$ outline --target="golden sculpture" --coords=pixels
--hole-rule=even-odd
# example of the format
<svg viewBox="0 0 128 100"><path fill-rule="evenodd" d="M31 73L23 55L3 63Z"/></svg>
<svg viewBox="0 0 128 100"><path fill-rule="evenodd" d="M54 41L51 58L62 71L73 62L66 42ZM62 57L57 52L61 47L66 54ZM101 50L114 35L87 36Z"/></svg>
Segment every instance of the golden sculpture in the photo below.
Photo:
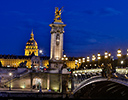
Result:
<svg viewBox="0 0 128 100"><path fill-rule="evenodd" d="M63 7L61 7L60 11L58 7L55 7L55 15L54 22L62 22L61 15Z"/></svg>

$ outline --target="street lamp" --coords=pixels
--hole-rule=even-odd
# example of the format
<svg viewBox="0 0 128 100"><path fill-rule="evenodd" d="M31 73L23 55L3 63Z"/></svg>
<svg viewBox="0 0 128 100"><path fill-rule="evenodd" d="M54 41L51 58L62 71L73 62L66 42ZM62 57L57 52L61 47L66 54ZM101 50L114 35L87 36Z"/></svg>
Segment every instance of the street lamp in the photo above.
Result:
<svg viewBox="0 0 128 100"><path fill-rule="evenodd" d="M63 82L62 72L63 68L66 68L67 67L66 62L68 60L68 56L67 58L65 53L61 59L63 61L63 65L61 69L59 71L60 75L61 74L59 78L59 90L61 93L61 84L63 87L63 83L62 80ZM62 92L63 94L63 90L62 88ZM61 80L61 81L60 82L60 80Z"/></svg>
<svg viewBox="0 0 128 100"><path fill-rule="evenodd" d="M82 62L84 63L85 62L85 58L82 58Z"/></svg>
<svg viewBox="0 0 128 100"><path fill-rule="evenodd" d="M81 59L77 59L79 60L79 65L81 63Z"/></svg>
<svg viewBox="0 0 128 100"><path fill-rule="evenodd" d="M44 52L41 50L39 50L39 53L42 54Z"/></svg>
<svg viewBox="0 0 128 100"><path fill-rule="evenodd" d="M127 58L128 56L128 48L127 50Z"/></svg>
<svg viewBox="0 0 128 100"><path fill-rule="evenodd" d="M96 57L93 53L92 57L92 61L95 61L96 59Z"/></svg>
<svg viewBox="0 0 128 100"><path fill-rule="evenodd" d="M128 64L128 62L127 64L128 60L128 50L127 48L127 52L126 61L126 68Z"/></svg>
<svg viewBox="0 0 128 100"><path fill-rule="evenodd" d="M90 57L88 55L87 58L87 67L90 61Z"/></svg>
<svg viewBox="0 0 128 100"><path fill-rule="evenodd" d="M63 61L67 61L68 60L68 56L67 58L65 54L64 55L62 58Z"/></svg>
<svg viewBox="0 0 128 100"><path fill-rule="evenodd" d="M86 69L85 68L85 58L82 58L82 68Z"/></svg>
<svg viewBox="0 0 128 100"><path fill-rule="evenodd" d="M109 51L108 56L109 60L108 63L112 62L111 61L111 53Z"/></svg>
<svg viewBox="0 0 128 100"><path fill-rule="evenodd" d="M119 48L117 51L117 57L121 57L121 50Z"/></svg>
<svg viewBox="0 0 128 100"><path fill-rule="evenodd" d="M10 71L9 75L11 80L10 80L9 92L10 90L11 92L11 83L12 79L11 79L12 73Z"/></svg>
<svg viewBox="0 0 128 100"><path fill-rule="evenodd" d="M105 68L109 67L107 66L108 60L108 52L106 50L104 54L105 62Z"/></svg>
<svg viewBox="0 0 128 100"><path fill-rule="evenodd" d="M87 62L90 62L90 58L91 57L87 56Z"/></svg>
<svg viewBox="0 0 128 100"><path fill-rule="evenodd" d="M82 59L78 59L79 63L79 66L80 68L81 60Z"/></svg>
<svg viewBox="0 0 128 100"><path fill-rule="evenodd" d="M98 66L99 66L101 58L101 56L99 52L97 55L98 62Z"/></svg>
<svg viewBox="0 0 128 100"><path fill-rule="evenodd" d="M111 55L110 51L108 54L109 58Z"/></svg>
<svg viewBox="0 0 128 100"><path fill-rule="evenodd" d="M121 61L121 64L125 63L123 62L125 61Z"/></svg>
<svg viewBox="0 0 128 100"><path fill-rule="evenodd" d="M98 56L97 59L100 60L101 58L101 56L99 52L97 55Z"/></svg>
<svg viewBox="0 0 128 100"><path fill-rule="evenodd" d="M75 70L78 66L77 64L78 60L75 60Z"/></svg>
<svg viewBox="0 0 128 100"><path fill-rule="evenodd" d="M118 63L120 67L120 59L122 55L121 54L121 50L119 48L117 51Z"/></svg>
<svg viewBox="0 0 128 100"><path fill-rule="evenodd" d="M92 57L93 65L91 66L94 66L94 62L96 59L96 57L93 53Z"/></svg>
<svg viewBox="0 0 128 100"><path fill-rule="evenodd" d="M106 50L104 54L105 55L104 58L107 59L108 57L108 52Z"/></svg>

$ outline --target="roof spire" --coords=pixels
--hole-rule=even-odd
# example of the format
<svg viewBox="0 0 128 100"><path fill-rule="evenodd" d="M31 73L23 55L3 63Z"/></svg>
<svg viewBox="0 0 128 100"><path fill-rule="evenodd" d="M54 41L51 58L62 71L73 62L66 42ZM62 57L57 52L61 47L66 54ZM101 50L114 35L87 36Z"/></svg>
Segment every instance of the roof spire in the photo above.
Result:
<svg viewBox="0 0 128 100"><path fill-rule="evenodd" d="M31 35L30 39L33 40L34 40L34 37L33 30L32 28Z"/></svg>

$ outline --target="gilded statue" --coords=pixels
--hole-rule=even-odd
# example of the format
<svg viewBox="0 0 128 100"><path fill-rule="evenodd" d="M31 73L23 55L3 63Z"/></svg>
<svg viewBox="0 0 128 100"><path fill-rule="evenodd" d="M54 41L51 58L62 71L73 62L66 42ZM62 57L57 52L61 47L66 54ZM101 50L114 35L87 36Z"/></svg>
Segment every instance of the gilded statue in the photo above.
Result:
<svg viewBox="0 0 128 100"><path fill-rule="evenodd" d="M63 7L60 9L57 7L55 7L55 16L54 21L58 21L56 22L61 21L61 15Z"/></svg>

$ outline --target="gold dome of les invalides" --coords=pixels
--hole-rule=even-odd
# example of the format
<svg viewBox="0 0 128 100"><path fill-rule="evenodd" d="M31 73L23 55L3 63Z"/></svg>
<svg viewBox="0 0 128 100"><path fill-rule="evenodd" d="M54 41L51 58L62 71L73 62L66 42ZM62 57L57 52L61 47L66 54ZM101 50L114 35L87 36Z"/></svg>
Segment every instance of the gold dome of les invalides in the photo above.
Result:
<svg viewBox="0 0 128 100"><path fill-rule="evenodd" d="M34 53L35 56L38 56L38 45L36 41L35 42L34 37L33 30L32 30L30 39L28 41L26 44L25 52L25 56L29 56Z"/></svg>

